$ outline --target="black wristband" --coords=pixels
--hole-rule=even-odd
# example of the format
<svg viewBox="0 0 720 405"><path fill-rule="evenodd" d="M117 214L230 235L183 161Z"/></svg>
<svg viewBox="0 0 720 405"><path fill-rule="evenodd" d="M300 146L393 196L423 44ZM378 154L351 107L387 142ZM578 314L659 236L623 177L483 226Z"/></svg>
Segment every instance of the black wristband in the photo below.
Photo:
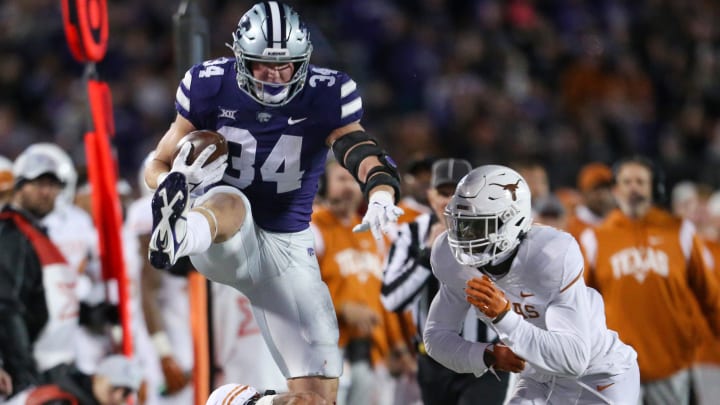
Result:
<svg viewBox="0 0 720 405"><path fill-rule="evenodd" d="M493 324L496 324L500 322L505 316L509 311L510 313L510 309L508 306L508 309L507 309L500 314L494 319L492 321Z"/></svg>
<svg viewBox="0 0 720 405"><path fill-rule="evenodd" d="M387 185L394 189L394 202L398 204L400 196L400 183L399 178L396 173L393 173L387 166L377 166L369 171L367 178L365 183L361 183L361 187L365 196L369 201L369 194L372 189L379 185Z"/></svg>

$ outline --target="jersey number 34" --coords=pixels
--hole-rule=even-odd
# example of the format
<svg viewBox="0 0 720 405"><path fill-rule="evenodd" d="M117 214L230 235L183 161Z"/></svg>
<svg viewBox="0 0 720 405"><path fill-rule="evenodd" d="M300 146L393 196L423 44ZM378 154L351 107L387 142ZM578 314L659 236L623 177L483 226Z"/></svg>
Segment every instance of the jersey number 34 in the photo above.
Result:
<svg viewBox="0 0 720 405"><path fill-rule="evenodd" d="M304 171L300 169L300 155L302 148L302 137L294 135L288 135L282 134L260 168L260 175L263 182L276 182L278 194L292 191L300 188ZM241 189L245 188L253 182L255 175L257 140L248 130L229 126L224 126L217 130L230 141L229 158L229 166L222 180ZM239 144L240 148L234 147L233 143Z"/></svg>

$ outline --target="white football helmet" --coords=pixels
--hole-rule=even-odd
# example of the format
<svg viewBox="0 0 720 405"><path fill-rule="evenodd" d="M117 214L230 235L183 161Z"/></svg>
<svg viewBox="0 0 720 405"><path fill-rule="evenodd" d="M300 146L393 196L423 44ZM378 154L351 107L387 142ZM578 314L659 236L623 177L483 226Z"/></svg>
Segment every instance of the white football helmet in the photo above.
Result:
<svg viewBox="0 0 720 405"><path fill-rule="evenodd" d="M76 190L78 175L73 162L69 154L56 144L47 142L35 143L29 146L26 151L29 153L45 154L53 159L57 165L57 174L59 178L64 184L63 189L58 197L59 201L70 204L74 201Z"/></svg>
<svg viewBox="0 0 720 405"><path fill-rule="evenodd" d="M479 267L489 264L496 265L503 262L519 244L522 236L529 230L532 222L531 211L531 193L526 182L521 175L508 167L497 165L485 165L474 169L459 182L455 193L446 208L445 213L448 229L447 234L450 247L457 261L463 265Z"/></svg>
<svg viewBox="0 0 720 405"><path fill-rule="evenodd" d="M237 81L240 89L261 104L268 106L280 106L286 104L301 91L305 83L310 57L313 49L309 37L309 32L297 13L289 6L276 1L267 1L256 4L242 16L234 33L232 45L227 44L232 50L236 58ZM293 76L288 83L282 84L266 82L254 78L250 66L250 62L281 63L293 63L295 70Z"/></svg>
<svg viewBox="0 0 720 405"><path fill-rule="evenodd" d="M207 400L205 405L242 405L246 404L251 400L257 401L262 395L254 387L241 384L225 384L215 389Z"/></svg>

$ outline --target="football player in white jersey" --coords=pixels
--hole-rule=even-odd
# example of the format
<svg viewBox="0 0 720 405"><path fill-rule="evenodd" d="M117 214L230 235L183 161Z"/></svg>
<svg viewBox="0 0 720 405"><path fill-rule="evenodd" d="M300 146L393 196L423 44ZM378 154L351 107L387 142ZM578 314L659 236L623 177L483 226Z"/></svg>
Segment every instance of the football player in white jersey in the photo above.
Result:
<svg viewBox="0 0 720 405"><path fill-rule="evenodd" d="M516 171L504 166L488 165L476 168L461 180L445 212L449 230L435 241L431 258L433 271L442 284L431 306L424 334L425 346L431 357L455 371L481 375L489 369L497 368L521 373L508 404L637 404L639 396L639 374L636 352L606 326L603 301L599 293L585 285L583 276L583 259L577 243L571 235L548 226L532 225L530 191L525 181ZM495 329L503 345L466 341L457 333L471 304L479 318Z"/></svg>

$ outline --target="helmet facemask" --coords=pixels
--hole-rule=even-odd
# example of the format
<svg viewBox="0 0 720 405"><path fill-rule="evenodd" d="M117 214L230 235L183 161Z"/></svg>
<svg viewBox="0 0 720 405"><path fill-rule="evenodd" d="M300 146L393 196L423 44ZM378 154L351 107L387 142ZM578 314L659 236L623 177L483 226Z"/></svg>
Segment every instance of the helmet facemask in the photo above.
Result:
<svg viewBox="0 0 720 405"><path fill-rule="evenodd" d="M506 220L513 220L520 210L512 206L505 211L496 215L482 215L478 216L459 214L446 211L445 215L448 229L448 241L452 251L458 262L466 266L480 267L488 264L495 265L502 261L507 256L503 253L510 253L519 243L519 235L511 235L510 228L506 226Z"/></svg>
<svg viewBox="0 0 720 405"><path fill-rule="evenodd" d="M291 101L302 89L305 83L312 49L307 29L298 16L290 7L276 2L269 2L277 6L283 13L270 12L273 16L269 15L264 3L258 3L242 17L235 32L233 32L233 45L226 44L233 52L236 58L236 77L239 88L259 103L266 106L275 107L284 105ZM253 62L283 64L288 63L292 64L294 71L290 80L285 83L278 83L268 82L257 79L253 76L251 66ZM273 32L269 37L268 32L271 20L275 21L275 25L282 25L282 29L274 30L286 33L285 37L277 41L267 40L272 35L281 35L277 32Z"/></svg>

